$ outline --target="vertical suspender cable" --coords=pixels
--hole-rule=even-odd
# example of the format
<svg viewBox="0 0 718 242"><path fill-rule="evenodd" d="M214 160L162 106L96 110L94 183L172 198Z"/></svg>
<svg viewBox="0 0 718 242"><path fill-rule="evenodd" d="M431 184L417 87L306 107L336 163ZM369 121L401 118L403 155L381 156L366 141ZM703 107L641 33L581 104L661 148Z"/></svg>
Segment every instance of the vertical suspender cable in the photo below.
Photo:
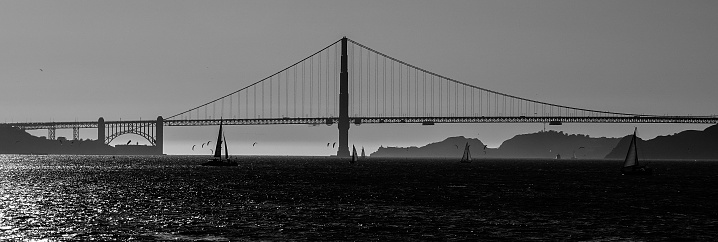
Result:
<svg viewBox="0 0 718 242"><path fill-rule="evenodd" d="M427 101L427 95L426 76L426 72L422 71L421 70L422 76L422 115L423 117L427 117L427 110L428 110L426 105Z"/></svg>
<svg viewBox="0 0 718 242"><path fill-rule="evenodd" d="M300 115L303 117L305 116L305 62L302 62L302 88L301 103L302 111Z"/></svg>
<svg viewBox="0 0 718 242"><path fill-rule="evenodd" d="M265 107L265 90L264 85L265 87L265 82L263 81L261 86L262 88L261 92L262 92L260 96L261 100L261 118L264 118L265 116L264 112L266 108Z"/></svg>
<svg viewBox="0 0 718 242"><path fill-rule="evenodd" d="M439 88L439 107L439 115L437 116L443 116L442 108L443 106L442 89L442 81L441 83L442 78L440 76L439 78L438 84Z"/></svg>
<svg viewBox="0 0 718 242"><path fill-rule="evenodd" d="M329 99L330 94L329 94L330 66L329 64L330 60L329 55L331 50L327 49L326 54L326 60L325 62L326 66L325 68L326 72L325 99L325 115L326 117L330 117L329 110L329 105L331 101Z"/></svg>
<svg viewBox="0 0 718 242"><path fill-rule="evenodd" d="M362 98L363 100L362 92L363 78L362 80L363 66L362 57L363 53L363 49L361 48L359 48L359 68L358 72L359 76L359 81L358 85L359 87L358 100L359 104L358 115L361 115L363 106L363 103Z"/></svg>
<svg viewBox="0 0 718 242"><path fill-rule="evenodd" d="M321 117L322 109L322 58L322 54L320 53L316 55L319 57L319 61L317 67L318 67L317 74L318 78L316 79L320 81L317 82L317 117Z"/></svg>
<svg viewBox="0 0 718 242"><path fill-rule="evenodd" d="M273 113L273 82L272 84L273 77L270 77L269 80L269 100L270 98L269 107L269 116L267 117L272 117Z"/></svg>
<svg viewBox="0 0 718 242"><path fill-rule="evenodd" d="M297 92L298 88L296 87L297 81L297 65L293 66L294 77L293 80L293 105L294 107L293 112L294 112L293 116L296 117L297 117L297 96Z"/></svg>
<svg viewBox="0 0 718 242"><path fill-rule="evenodd" d="M414 115L417 116L419 115L419 71L416 69L414 69Z"/></svg>
<svg viewBox="0 0 718 242"><path fill-rule="evenodd" d="M313 97L313 57L310 57L309 62L310 60L309 81L310 86L309 84L310 93L308 103L309 101L309 115L310 117L314 114L312 113L313 109L313 103L312 105Z"/></svg>

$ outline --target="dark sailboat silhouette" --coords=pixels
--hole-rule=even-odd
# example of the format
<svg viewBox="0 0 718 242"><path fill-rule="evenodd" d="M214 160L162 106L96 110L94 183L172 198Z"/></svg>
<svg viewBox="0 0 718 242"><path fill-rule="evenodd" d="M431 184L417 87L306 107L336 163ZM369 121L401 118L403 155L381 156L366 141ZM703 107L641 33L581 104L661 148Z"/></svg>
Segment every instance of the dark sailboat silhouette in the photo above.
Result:
<svg viewBox="0 0 718 242"><path fill-rule="evenodd" d="M364 147L362 147L361 156L362 160L364 158L366 158Z"/></svg>
<svg viewBox="0 0 718 242"><path fill-rule="evenodd" d="M213 159L201 164L201 165L206 166L238 166L237 162L229 159L228 150L226 143L226 139L222 130L222 121L220 121L220 125L215 149L214 150L214 154ZM224 139L225 147L225 159L222 159L222 149L223 137Z"/></svg>
<svg viewBox="0 0 718 242"><path fill-rule="evenodd" d="M357 154L357 152L355 147L354 144L352 148L353 152L352 150L352 155L350 163L352 164L356 163L358 159Z"/></svg>
<svg viewBox="0 0 718 242"><path fill-rule="evenodd" d="M465 146L464 152L462 158L461 157L460 163L471 163L471 159L470 148L469 150L470 144L469 146L468 141Z"/></svg>
<svg viewBox="0 0 718 242"><path fill-rule="evenodd" d="M637 148L637 135L636 137L637 127L634 131L630 144L621 172L622 172L622 175L642 175L647 176L652 175L652 169L646 166L642 166L639 164Z"/></svg>

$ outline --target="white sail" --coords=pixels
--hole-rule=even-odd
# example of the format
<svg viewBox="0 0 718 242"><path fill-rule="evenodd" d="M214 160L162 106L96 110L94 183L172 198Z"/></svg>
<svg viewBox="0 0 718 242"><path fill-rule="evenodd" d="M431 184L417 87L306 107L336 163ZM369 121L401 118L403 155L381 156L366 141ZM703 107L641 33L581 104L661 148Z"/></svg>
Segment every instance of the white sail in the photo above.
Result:
<svg viewBox="0 0 718 242"><path fill-rule="evenodd" d="M636 142L636 130L634 130L634 133L630 143L629 149L627 153L626 157L624 161L624 167L628 167L637 166L638 164L638 160Z"/></svg>

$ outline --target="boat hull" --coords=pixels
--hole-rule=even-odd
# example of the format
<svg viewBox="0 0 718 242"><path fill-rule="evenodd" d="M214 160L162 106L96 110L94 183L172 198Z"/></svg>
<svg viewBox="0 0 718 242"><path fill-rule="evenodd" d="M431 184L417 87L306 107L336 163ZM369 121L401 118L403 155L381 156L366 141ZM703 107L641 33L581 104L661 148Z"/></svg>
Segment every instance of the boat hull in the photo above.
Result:
<svg viewBox="0 0 718 242"><path fill-rule="evenodd" d="M236 161L228 160L218 160L214 159L216 160L210 160L206 162L201 164L203 166L238 166L238 164Z"/></svg>

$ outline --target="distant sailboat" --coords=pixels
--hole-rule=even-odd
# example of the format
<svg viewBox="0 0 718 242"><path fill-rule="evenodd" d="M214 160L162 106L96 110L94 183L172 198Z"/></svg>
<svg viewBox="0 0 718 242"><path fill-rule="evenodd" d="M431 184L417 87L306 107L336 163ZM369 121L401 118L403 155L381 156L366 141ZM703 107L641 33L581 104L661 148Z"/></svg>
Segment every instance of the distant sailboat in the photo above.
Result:
<svg viewBox="0 0 718 242"><path fill-rule="evenodd" d="M561 155L559 154L557 154L555 158L555 159L560 160L561 159Z"/></svg>
<svg viewBox="0 0 718 242"><path fill-rule="evenodd" d="M356 163L358 158L357 157L357 152L355 146L353 146L352 158L350 162L352 164Z"/></svg>
<svg viewBox="0 0 718 242"><path fill-rule="evenodd" d="M364 146L363 148L362 146L361 157L362 159L366 157L365 154Z"/></svg>
<svg viewBox="0 0 718 242"><path fill-rule="evenodd" d="M652 169L646 166L641 166L639 163L637 149L637 135L636 137L637 128L636 128L632 137L628 151L622 169L622 175L646 175L644 176L652 175Z"/></svg>
<svg viewBox="0 0 718 242"><path fill-rule="evenodd" d="M224 139L225 147L225 159L222 159L222 146L224 135L222 128L222 121L220 121L220 125L215 149L214 150L214 154L213 159L206 162L200 165L207 166L236 166L238 165L236 161L230 161L228 154L228 149L226 143L226 138Z"/></svg>
<svg viewBox="0 0 718 242"><path fill-rule="evenodd" d="M470 148L469 150L470 144L469 146L468 141L465 146L464 152L462 158L461 157L460 163L471 163L471 159Z"/></svg>

